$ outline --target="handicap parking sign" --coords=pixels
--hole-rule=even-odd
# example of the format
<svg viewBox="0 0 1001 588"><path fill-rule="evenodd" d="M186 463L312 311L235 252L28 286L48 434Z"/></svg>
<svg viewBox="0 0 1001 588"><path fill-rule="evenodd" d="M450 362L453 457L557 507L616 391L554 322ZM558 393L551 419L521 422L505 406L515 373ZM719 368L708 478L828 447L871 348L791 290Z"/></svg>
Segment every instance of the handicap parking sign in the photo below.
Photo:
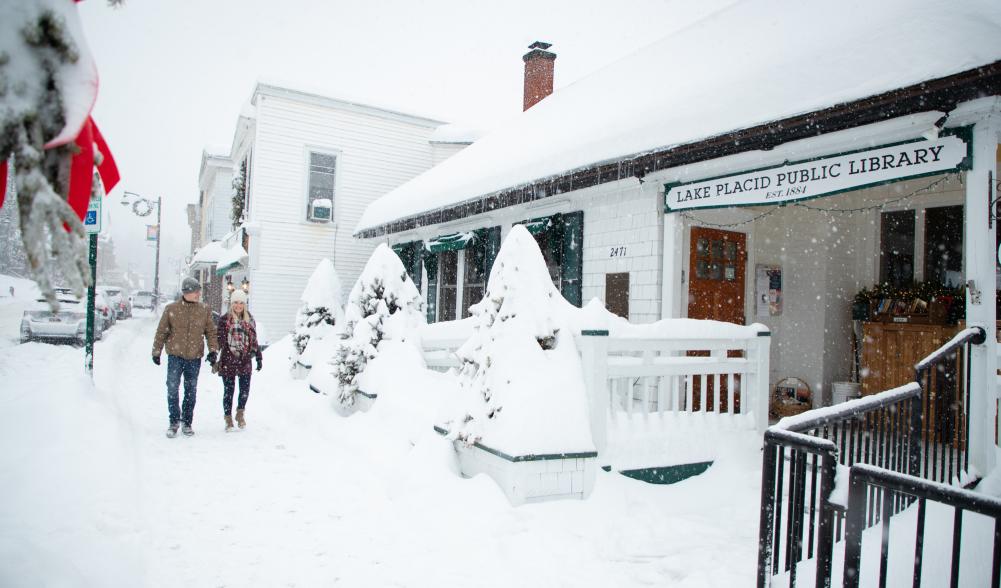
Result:
<svg viewBox="0 0 1001 588"><path fill-rule="evenodd" d="M100 233L101 229L101 201L96 199L90 201L83 223L87 233L92 234Z"/></svg>

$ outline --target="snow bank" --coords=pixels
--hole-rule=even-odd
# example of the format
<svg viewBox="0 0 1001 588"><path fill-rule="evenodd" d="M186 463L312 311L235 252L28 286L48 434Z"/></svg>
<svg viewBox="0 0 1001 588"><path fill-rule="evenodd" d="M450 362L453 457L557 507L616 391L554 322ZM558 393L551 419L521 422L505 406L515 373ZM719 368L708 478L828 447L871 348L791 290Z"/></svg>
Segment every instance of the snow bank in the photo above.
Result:
<svg viewBox="0 0 1001 588"><path fill-rule="evenodd" d="M129 424L119 412L119 402L109 390L97 387L84 375L82 349L31 343L5 349L0 356L0 404L4 406L5 424L0 429L0 470L4 477L0 511L0 586L144 586L145 526L136 489L140 487Z"/></svg>
<svg viewBox="0 0 1001 588"><path fill-rule="evenodd" d="M442 425L453 436L468 444L478 442L511 455L594 451L587 413L587 402L579 356L573 337L573 316L577 311L553 285L540 250L529 232L523 226L515 226L505 240L493 266L484 299L471 308L475 323L473 336L456 352L464 364L459 374L459 393L444 410L446 417Z"/></svg>

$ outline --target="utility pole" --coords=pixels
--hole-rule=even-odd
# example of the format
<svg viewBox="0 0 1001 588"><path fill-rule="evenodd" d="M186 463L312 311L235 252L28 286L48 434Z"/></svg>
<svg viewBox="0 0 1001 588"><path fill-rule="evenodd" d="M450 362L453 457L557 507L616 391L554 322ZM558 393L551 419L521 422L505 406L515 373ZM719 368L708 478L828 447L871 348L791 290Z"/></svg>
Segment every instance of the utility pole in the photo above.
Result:
<svg viewBox="0 0 1001 588"><path fill-rule="evenodd" d="M160 293L159 286L159 268L160 258L161 226L161 207L162 197L158 197L157 202L157 230L155 272L154 285L155 304L158 306Z"/></svg>

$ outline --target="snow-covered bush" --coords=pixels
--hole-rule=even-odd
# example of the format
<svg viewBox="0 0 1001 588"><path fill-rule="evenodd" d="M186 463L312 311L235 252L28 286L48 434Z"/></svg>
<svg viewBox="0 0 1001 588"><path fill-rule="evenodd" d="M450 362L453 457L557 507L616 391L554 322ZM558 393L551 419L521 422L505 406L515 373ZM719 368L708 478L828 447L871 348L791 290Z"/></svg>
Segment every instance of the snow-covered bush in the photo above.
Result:
<svg viewBox="0 0 1001 588"><path fill-rule="evenodd" d="M339 345L331 362L336 386L335 401L344 409L354 405L359 386L359 379L369 362L379 354L381 345L390 342L415 342L420 328L425 322L423 302L419 291L407 274L401 261L388 245L380 244L373 253L351 291L345 311L345 338Z"/></svg>
<svg viewBox="0 0 1001 588"><path fill-rule="evenodd" d="M593 451L581 365L572 333L582 311L565 300L552 283L543 256L534 239L524 227L514 226L503 244L492 269L484 299L470 308L475 320L473 336L456 352L463 364L458 375L460 393L445 410L443 426L453 437L469 445L478 442L512 455Z"/></svg>
<svg viewBox="0 0 1001 588"><path fill-rule="evenodd" d="M290 358L293 369L306 350L311 340L322 339L332 334L336 325L343 322L343 292L341 283L333 263L325 257L319 263L310 277L301 297L302 305L298 311L292 337L293 343Z"/></svg>

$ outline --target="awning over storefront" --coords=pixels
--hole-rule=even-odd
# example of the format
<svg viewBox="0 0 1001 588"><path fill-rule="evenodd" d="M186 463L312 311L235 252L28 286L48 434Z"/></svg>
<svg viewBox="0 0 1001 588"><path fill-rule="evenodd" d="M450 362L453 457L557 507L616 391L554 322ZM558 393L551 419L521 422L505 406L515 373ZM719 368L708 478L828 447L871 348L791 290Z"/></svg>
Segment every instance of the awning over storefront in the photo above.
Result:
<svg viewBox="0 0 1001 588"><path fill-rule="evenodd" d="M482 230L470 231L445 235L433 238L424 243L424 248L428 251L435 253L446 251L454 251L464 249L474 243L481 238Z"/></svg>
<svg viewBox="0 0 1001 588"><path fill-rule="evenodd" d="M225 247L225 241L214 241L200 248L193 258L189 266L191 270L207 269L214 266L216 274L220 276L245 263L249 255L238 243L230 247Z"/></svg>

